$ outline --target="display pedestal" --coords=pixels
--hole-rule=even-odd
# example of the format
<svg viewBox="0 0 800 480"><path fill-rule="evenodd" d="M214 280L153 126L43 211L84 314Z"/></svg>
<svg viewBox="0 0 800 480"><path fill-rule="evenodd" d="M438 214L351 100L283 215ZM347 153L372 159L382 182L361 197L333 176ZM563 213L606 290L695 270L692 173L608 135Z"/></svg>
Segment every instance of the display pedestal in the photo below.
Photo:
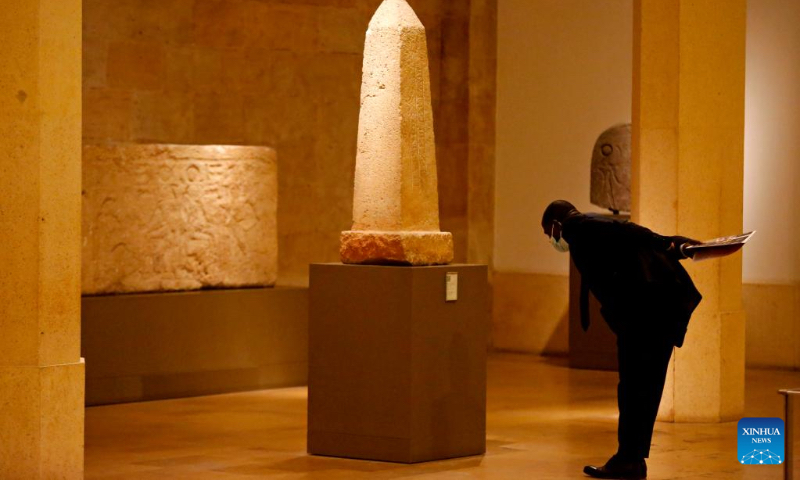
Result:
<svg viewBox="0 0 800 480"><path fill-rule="evenodd" d="M600 312L601 306L592 293L589 298L589 305L590 327L585 333L581 327L580 298L581 276L570 256L569 287L569 363L571 368L605 370L614 371L618 370L616 336L606 322ZM630 216L626 214L620 214L616 215L606 214L605 217L625 221L630 220Z"/></svg>
<svg viewBox="0 0 800 480"><path fill-rule="evenodd" d="M226 289L99 296L83 296L81 304L81 351L86 360L86 404L95 405L144 401L303 385L307 382L308 289L304 288L280 287L270 288Z"/></svg>
<svg viewBox="0 0 800 480"><path fill-rule="evenodd" d="M601 307L597 299L590 292L589 304L590 328L584 332L581 325L580 299L581 275L570 258L570 273L569 282L570 286L569 301L569 364L571 368L616 371L618 367L616 336L605 321L600 311Z"/></svg>
<svg viewBox="0 0 800 480"><path fill-rule="evenodd" d="M417 267L314 264L310 273L308 452L312 454L374 460L411 463L481 454L485 452L487 335L489 330L488 273L485 265L460 265ZM446 301L446 275L455 272L458 278L457 301Z"/></svg>

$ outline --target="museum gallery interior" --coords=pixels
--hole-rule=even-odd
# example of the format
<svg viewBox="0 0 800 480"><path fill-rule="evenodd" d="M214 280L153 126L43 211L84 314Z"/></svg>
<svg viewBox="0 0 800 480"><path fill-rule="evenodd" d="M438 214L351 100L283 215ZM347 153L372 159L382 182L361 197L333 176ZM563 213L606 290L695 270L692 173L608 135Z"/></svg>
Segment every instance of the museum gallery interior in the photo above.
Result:
<svg viewBox="0 0 800 480"><path fill-rule="evenodd" d="M800 479L795 463L800 385L800 84L800 1L788 0L3 0L0 10L0 424L0 479L401 479L586 479L585 466L639 461L650 479ZM635 328L613 323L617 311L643 312L649 297L634 292L673 291L652 273L666 264L703 295L688 313L680 341L668 343L648 453L623 460L625 395L630 362L617 347ZM589 273L583 256L602 239L579 240L575 219L622 229L642 225L664 246L638 247L619 236L595 257L610 267L605 277ZM742 419L780 421L780 441L742 453ZM645 284L626 283L611 250L639 260ZM706 259L696 252L720 252L707 241L755 231L745 244ZM668 302L635 320L649 329L678 309ZM542 214L557 199L575 207L553 221ZM619 305L604 296L610 285L625 285Z"/></svg>

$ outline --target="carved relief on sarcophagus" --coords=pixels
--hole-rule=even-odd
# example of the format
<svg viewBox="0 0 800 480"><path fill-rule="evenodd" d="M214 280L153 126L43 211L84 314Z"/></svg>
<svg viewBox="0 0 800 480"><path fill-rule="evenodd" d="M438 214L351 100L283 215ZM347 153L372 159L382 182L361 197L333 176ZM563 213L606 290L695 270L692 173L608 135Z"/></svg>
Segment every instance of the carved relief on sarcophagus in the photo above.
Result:
<svg viewBox="0 0 800 480"><path fill-rule="evenodd" d="M275 285L277 273L277 162L275 150L265 147L113 144L83 146L83 171L82 293L100 294L265 286Z"/></svg>

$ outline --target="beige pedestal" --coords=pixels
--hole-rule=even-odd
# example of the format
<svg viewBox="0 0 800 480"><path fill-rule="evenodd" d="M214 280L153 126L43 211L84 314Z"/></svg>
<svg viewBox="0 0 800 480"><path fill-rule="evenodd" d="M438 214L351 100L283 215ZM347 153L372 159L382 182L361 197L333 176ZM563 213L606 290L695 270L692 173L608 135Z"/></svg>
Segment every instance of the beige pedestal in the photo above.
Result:
<svg viewBox="0 0 800 480"><path fill-rule="evenodd" d="M744 101L746 1L742 0L692 1L637 0L634 5L634 57L632 219L665 235L675 234L704 239L742 233ZM721 259L686 265L703 298L689 325L684 347L676 350L658 416L661 420L702 422L733 420L741 417L744 406L744 316L742 304L741 257L740 253Z"/></svg>
<svg viewBox="0 0 800 480"><path fill-rule="evenodd" d="M329 264L311 266L310 278L308 451L312 454L409 463L480 454L485 452L486 366L487 337L489 325L487 267L472 265L421 267L399 267ZM458 273L458 300L445 302L445 277L448 272Z"/></svg>

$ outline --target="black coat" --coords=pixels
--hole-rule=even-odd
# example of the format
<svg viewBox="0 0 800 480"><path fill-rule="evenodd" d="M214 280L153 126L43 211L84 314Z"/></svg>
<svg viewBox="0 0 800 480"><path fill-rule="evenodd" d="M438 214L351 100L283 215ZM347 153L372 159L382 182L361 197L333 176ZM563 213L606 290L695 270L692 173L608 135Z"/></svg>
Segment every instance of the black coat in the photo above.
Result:
<svg viewBox="0 0 800 480"><path fill-rule="evenodd" d="M563 220L562 235L569 244L573 260L582 277L582 321L585 330L588 326L588 290L592 292L601 304L601 313L615 333L647 331L670 336L675 346L682 346L690 317L702 298L688 274L679 261L682 257L677 249L669 249L673 241L679 245L687 240L682 237L665 237L633 223L593 214L578 214Z"/></svg>

